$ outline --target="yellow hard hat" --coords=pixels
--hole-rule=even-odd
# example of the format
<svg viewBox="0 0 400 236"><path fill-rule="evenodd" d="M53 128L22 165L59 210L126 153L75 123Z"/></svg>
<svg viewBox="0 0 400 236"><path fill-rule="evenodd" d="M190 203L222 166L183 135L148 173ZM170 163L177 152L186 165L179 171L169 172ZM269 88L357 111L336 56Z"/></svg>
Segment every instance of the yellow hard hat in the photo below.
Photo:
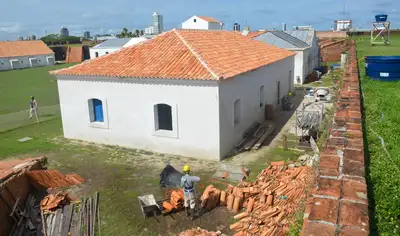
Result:
<svg viewBox="0 0 400 236"><path fill-rule="evenodd" d="M187 165L186 164L183 168L184 173L185 172L189 172L190 171L190 167Z"/></svg>

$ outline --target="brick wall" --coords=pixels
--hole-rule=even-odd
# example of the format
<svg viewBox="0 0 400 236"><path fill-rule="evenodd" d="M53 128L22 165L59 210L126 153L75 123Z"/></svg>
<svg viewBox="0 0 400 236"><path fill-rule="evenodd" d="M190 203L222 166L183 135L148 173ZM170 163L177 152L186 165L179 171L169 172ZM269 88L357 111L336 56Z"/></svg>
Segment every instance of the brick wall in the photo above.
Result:
<svg viewBox="0 0 400 236"><path fill-rule="evenodd" d="M348 50L348 41L343 39L335 42L328 40L330 41L324 41L320 43L320 49L321 61L324 62L329 62L340 61L341 59L341 53Z"/></svg>
<svg viewBox="0 0 400 236"><path fill-rule="evenodd" d="M67 48L66 63L79 63L83 61L83 50L81 46L79 47L69 47Z"/></svg>
<svg viewBox="0 0 400 236"><path fill-rule="evenodd" d="M0 236L7 236L14 223L13 218L9 216L11 212L11 210L15 203L15 201L19 196L20 200L19 201L20 205L24 207L24 204L32 188L28 178L25 173L27 170L31 170L42 169L42 164L38 162L34 165L30 166L26 169L20 171L20 172L9 178L4 182L0 184L0 223Z"/></svg>
<svg viewBox="0 0 400 236"><path fill-rule="evenodd" d="M349 63L346 68L346 72L343 77L341 87L338 93L338 99L336 103L336 110L334 114L333 124L326 145L321 152L319 169L315 188L310 196L305 214L302 235L347 236L354 236L369 235L369 222L367 189L364 164L362 118L361 114L359 80L356 59L356 50L353 42L351 42L348 59Z"/></svg>

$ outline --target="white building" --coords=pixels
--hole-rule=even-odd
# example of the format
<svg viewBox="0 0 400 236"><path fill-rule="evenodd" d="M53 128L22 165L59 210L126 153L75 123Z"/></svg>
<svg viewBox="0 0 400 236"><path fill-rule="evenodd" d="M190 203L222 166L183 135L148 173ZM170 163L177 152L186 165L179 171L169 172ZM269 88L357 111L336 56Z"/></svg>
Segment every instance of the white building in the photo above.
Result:
<svg viewBox="0 0 400 236"><path fill-rule="evenodd" d="M217 20L210 17L204 16L196 16L196 15L183 22L182 25L182 29L194 29L213 30L221 30L223 27L223 23Z"/></svg>
<svg viewBox="0 0 400 236"><path fill-rule="evenodd" d="M293 76L293 80L295 84L303 84L305 79L308 75L312 73L313 69L308 64L308 58L310 54L311 50L311 46L297 38L285 32L281 31L265 31L259 34L254 34L253 40L254 39L274 46L292 51L296 53L295 60L295 67Z"/></svg>
<svg viewBox="0 0 400 236"><path fill-rule="evenodd" d="M131 46L147 40L149 40L145 37L138 37L136 38L121 38L109 39L104 42L97 45L89 49L90 53L90 57L91 59L103 56L110 53L120 50L121 48Z"/></svg>
<svg viewBox="0 0 400 236"><path fill-rule="evenodd" d="M320 65L320 50L317 36L316 35L316 30L314 29L310 26L302 26L304 27L299 26L292 30L286 31L285 32L297 38L306 43L311 47L307 56L308 57L303 60L307 60L307 61L306 65L309 67L305 69L310 73L315 69L319 67Z"/></svg>
<svg viewBox="0 0 400 236"><path fill-rule="evenodd" d="M335 20L334 23L334 30L337 31L350 31L348 30L352 29L353 25L352 24L352 20Z"/></svg>
<svg viewBox="0 0 400 236"><path fill-rule="evenodd" d="M19 69L26 68L43 66L50 65L55 65L55 60L54 53L43 41L39 40L35 41L14 41L0 42L0 71L5 70Z"/></svg>
<svg viewBox="0 0 400 236"><path fill-rule="evenodd" d="M164 31L163 24L163 16L159 14L156 12L154 12L153 15L153 21L152 25L146 28L145 27L144 33L148 35L156 35L160 34Z"/></svg>
<svg viewBox="0 0 400 236"><path fill-rule="evenodd" d="M253 40L231 31L214 31L178 30L174 29L136 46L125 48L115 53L71 67L52 72L57 78L64 136L68 138L141 149L192 157L216 160L220 160L243 138L243 134L254 122L263 120L265 104L277 105L282 97L291 89L292 73L294 69L294 53Z"/></svg>

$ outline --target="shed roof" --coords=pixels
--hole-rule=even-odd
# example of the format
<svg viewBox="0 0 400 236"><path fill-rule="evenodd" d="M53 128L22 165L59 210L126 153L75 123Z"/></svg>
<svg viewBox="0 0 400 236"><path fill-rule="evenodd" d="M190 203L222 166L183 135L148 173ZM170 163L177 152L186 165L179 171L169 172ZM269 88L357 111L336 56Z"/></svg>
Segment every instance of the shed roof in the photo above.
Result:
<svg viewBox="0 0 400 236"><path fill-rule="evenodd" d="M54 54L54 53L43 41L39 40L35 40L33 41L6 41L0 42L0 57L11 57L28 56L41 55Z"/></svg>
<svg viewBox="0 0 400 236"><path fill-rule="evenodd" d="M44 161L45 157L43 155L39 157L23 159L15 159L0 161L0 183L4 181L11 176L20 173L20 171L25 170L23 169L28 169L32 166L39 162L40 162Z"/></svg>
<svg viewBox="0 0 400 236"><path fill-rule="evenodd" d="M267 31L269 32L265 32L265 33L253 38L253 39L282 48L305 48L309 45L295 37L294 37L289 34L282 31Z"/></svg>
<svg viewBox="0 0 400 236"><path fill-rule="evenodd" d="M93 47L93 48L100 49L105 48L103 49L114 48L120 48L124 46L126 44L132 39L130 38L116 38L114 39L109 39Z"/></svg>
<svg viewBox="0 0 400 236"><path fill-rule="evenodd" d="M302 29L285 31L287 33L295 37L311 46L314 38L315 36L315 30L311 28L306 28Z"/></svg>
<svg viewBox="0 0 400 236"><path fill-rule="evenodd" d="M275 62L294 55L296 55L292 52L251 39L231 31L217 30L212 31L206 30L178 30L174 29L157 36L152 39L133 46L124 48L117 52L103 56L72 67L50 72L57 75L94 76L115 77L148 78L183 79L208 80L215 80L226 79L258 68Z"/></svg>

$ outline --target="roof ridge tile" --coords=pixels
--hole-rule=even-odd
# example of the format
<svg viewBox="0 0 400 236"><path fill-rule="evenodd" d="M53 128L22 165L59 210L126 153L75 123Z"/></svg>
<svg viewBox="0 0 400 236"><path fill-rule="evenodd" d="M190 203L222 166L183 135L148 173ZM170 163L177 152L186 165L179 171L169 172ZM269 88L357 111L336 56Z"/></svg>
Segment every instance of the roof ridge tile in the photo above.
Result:
<svg viewBox="0 0 400 236"><path fill-rule="evenodd" d="M210 73L215 79L219 80L222 76L220 76L210 68L210 67L203 59L195 50L184 38L176 29L173 29L173 30L179 38L185 45L190 51L200 62Z"/></svg>

